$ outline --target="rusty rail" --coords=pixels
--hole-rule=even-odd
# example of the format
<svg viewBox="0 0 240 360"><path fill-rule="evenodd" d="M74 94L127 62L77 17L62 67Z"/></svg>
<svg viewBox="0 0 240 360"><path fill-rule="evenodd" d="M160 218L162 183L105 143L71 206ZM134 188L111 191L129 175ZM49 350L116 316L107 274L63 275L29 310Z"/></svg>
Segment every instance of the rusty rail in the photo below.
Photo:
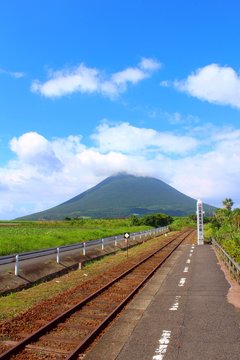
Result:
<svg viewBox="0 0 240 360"><path fill-rule="evenodd" d="M18 354L28 345L33 342L38 340L42 336L53 329L59 324L64 321L79 310L85 305L123 278L139 267L175 241L182 236L184 236L180 240L167 254L133 290L125 298L111 313L107 315L103 321L71 352L69 352L69 355L65 358L69 360L76 359L79 353L85 350L93 340L108 324L137 292L140 288L166 260L175 250L194 230L189 231L189 230L173 237L169 242L153 252L142 260L120 275L80 302L51 321L21 341L15 346L3 353L0 357L1 360L5 360L9 359L13 356Z"/></svg>

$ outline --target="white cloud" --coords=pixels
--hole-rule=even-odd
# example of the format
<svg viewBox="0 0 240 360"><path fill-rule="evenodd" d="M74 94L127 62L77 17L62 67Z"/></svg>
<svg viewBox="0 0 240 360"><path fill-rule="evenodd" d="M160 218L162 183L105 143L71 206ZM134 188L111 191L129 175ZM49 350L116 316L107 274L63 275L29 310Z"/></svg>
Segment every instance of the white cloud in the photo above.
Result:
<svg viewBox="0 0 240 360"><path fill-rule="evenodd" d="M128 123L122 123L116 126L110 126L106 122L98 126L95 134L92 135L92 139L96 142L100 150L104 152L109 151L119 151L125 153L132 153L140 151L152 151L156 152L182 154L194 150L198 145L196 140L189 136L176 135L169 132L161 132L151 129L134 127Z"/></svg>
<svg viewBox="0 0 240 360"><path fill-rule="evenodd" d="M221 206L221 201L227 197L232 197L236 205L240 205L239 185L240 171L240 128L208 126L208 137L203 127L192 128L186 135L178 135L174 133L158 132L152 129L137 128L126 123L111 125L104 123L99 126L93 135L95 146L90 147L83 144L83 140L80 135L71 135L65 138L47 139L38 133L32 132L13 138L10 143L11 148L16 158L11 160L6 167L0 168L0 187L1 197L0 218L11 218L46 209L67 200L102 181L106 177L123 171L136 175L151 176L161 179L186 194L212 204ZM186 144L190 141L192 145Z"/></svg>
<svg viewBox="0 0 240 360"><path fill-rule="evenodd" d="M203 154L200 154L180 160L176 160L174 163L174 168L172 169L172 185L193 197L201 197L205 199L205 201L220 206L223 199L227 197L232 197L238 206L240 206L239 185L240 170L237 166L240 160L240 156L238 155L233 156L232 152L224 150L221 145L217 147L212 151L207 152ZM240 150L240 144L238 144L238 150Z"/></svg>
<svg viewBox="0 0 240 360"><path fill-rule="evenodd" d="M222 67L217 64L211 64L201 68L200 68L192 74L188 76L185 80L179 81L174 81L174 86L179 90L187 93L194 97L213 103L223 105L229 105L233 107L240 108L240 76L235 70L230 67ZM170 84L166 82L162 82L162 86L167 86Z"/></svg>
<svg viewBox="0 0 240 360"><path fill-rule="evenodd" d="M129 82L135 84L144 79L148 77L153 73L151 72L158 70L161 66L160 64L152 59L143 58L141 61L138 65L138 67L133 68L131 67L119 72L112 75L111 80L112 83L118 86L121 85L125 86Z"/></svg>
<svg viewBox="0 0 240 360"><path fill-rule="evenodd" d="M17 78L21 78L25 76L25 73L21 72L10 72L10 75L13 77L19 79Z"/></svg>
<svg viewBox="0 0 240 360"><path fill-rule="evenodd" d="M184 126L197 124L201 121L200 120L197 116L189 115L183 115L180 113L179 112L171 113L164 112L163 115L166 118L170 124L175 125L186 125Z"/></svg>
<svg viewBox="0 0 240 360"><path fill-rule="evenodd" d="M172 84L170 81L164 80L160 82L160 85L163 87L170 87Z"/></svg>
<svg viewBox="0 0 240 360"><path fill-rule="evenodd" d="M57 157L56 157L51 145L44 137L35 132L30 132L23 135L18 138L15 137L11 140L10 145L11 150L17 154L19 160L30 165L40 167L43 169L51 169L51 171L57 170L61 167L61 163Z"/></svg>
<svg viewBox="0 0 240 360"><path fill-rule="evenodd" d="M78 66L73 68L50 72L50 79L43 83L38 80L36 80L32 83L31 90L46 97L60 97L77 92L84 93L99 93L111 98L118 96L122 92L126 91L128 84L135 84L152 75L153 72L160 68L160 64L156 61L150 58L143 58L137 67L130 67L119 72L114 73L110 76L106 76L99 70L95 68L90 68L84 65L83 63Z"/></svg>
<svg viewBox="0 0 240 360"><path fill-rule="evenodd" d="M146 77L146 75L141 69L135 68L129 68L114 74L113 75L111 79L112 83L116 85L117 86L122 85L126 85L127 82L131 82L131 83L135 84L142 80Z"/></svg>
<svg viewBox="0 0 240 360"><path fill-rule="evenodd" d="M42 84L38 80L34 81L31 88L33 92L39 93L47 97L59 97L76 92L92 93L97 91L99 87L99 73L97 69L91 68L87 68L84 64L80 64L78 67L70 70L69 69L58 71L52 73L52 78Z"/></svg>
<svg viewBox="0 0 240 360"><path fill-rule="evenodd" d="M0 74L3 73L1 74L5 74L17 79L21 78L25 76L25 73L17 71L13 72L15 71L11 71L1 68L0 69Z"/></svg>
<svg viewBox="0 0 240 360"><path fill-rule="evenodd" d="M57 138L52 140L51 143L52 150L53 150L57 158L63 163L64 163L69 159L75 154L77 154L85 150L85 145L81 143L82 139L82 136L78 135L72 136L74 135L71 135L66 138Z"/></svg>
<svg viewBox="0 0 240 360"><path fill-rule="evenodd" d="M161 68L161 64L155 60L150 58L142 58L141 62L139 63L139 67L144 70L152 71L159 70L157 69Z"/></svg>

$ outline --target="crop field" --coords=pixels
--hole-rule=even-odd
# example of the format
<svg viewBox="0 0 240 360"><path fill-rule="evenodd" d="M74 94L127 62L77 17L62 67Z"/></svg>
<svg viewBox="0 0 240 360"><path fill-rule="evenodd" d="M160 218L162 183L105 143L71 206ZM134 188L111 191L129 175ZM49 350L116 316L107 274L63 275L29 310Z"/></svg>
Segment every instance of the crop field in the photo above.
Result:
<svg viewBox="0 0 240 360"><path fill-rule="evenodd" d="M30 222L24 221L20 222L16 221L0 221L0 256L47 248L54 247L92 240L100 238L104 238L109 236L122 234L127 231L130 232L135 232L147 230L151 228L150 226L141 225L139 226L132 226L130 219L79 219L81 220L59 221L40 221Z"/></svg>

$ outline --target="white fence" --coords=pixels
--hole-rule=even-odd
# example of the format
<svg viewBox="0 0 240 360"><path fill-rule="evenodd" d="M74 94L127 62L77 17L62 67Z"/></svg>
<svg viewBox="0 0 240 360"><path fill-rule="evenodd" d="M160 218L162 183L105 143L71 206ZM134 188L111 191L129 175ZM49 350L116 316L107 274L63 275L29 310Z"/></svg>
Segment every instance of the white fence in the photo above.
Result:
<svg viewBox="0 0 240 360"><path fill-rule="evenodd" d="M117 235L109 237L93 240L88 241L64 246L45 249L17 254L4 256L0 256L0 266L12 263L15 263L15 275L17 276L19 273L19 262L24 260L28 260L40 257L48 256L54 254L56 255L56 262L60 264L60 255L68 251L71 251L79 249L82 251L82 255L86 256L88 248L94 246L101 245L101 249L104 250L104 246L109 245L114 243L115 246L118 246L118 242L125 240L123 235ZM142 239L159 235L163 234L169 231L168 227L166 226L141 232L131 233L131 239L133 240L138 239Z"/></svg>

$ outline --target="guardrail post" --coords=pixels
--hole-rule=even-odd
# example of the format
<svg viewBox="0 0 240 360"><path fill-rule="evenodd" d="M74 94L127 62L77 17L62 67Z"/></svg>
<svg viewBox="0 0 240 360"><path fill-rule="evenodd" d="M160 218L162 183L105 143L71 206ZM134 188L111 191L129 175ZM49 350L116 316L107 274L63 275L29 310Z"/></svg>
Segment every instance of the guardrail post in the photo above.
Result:
<svg viewBox="0 0 240 360"><path fill-rule="evenodd" d="M15 260L16 258L15 263L15 276L18 276L19 274L19 255L16 255L16 256Z"/></svg>
<svg viewBox="0 0 240 360"><path fill-rule="evenodd" d="M117 236L115 236L115 246L117 246Z"/></svg>
<svg viewBox="0 0 240 360"><path fill-rule="evenodd" d="M85 257L86 253L86 243L84 241L83 246L83 254Z"/></svg>
<svg viewBox="0 0 240 360"><path fill-rule="evenodd" d="M57 248L57 264L61 263L60 262L60 250L61 249Z"/></svg>
<svg viewBox="0 0 240 360"><path fill-rule="evenodd" d="M102 247L101 247L103 251L104 249L104 239L102 239Z"/></svg>

